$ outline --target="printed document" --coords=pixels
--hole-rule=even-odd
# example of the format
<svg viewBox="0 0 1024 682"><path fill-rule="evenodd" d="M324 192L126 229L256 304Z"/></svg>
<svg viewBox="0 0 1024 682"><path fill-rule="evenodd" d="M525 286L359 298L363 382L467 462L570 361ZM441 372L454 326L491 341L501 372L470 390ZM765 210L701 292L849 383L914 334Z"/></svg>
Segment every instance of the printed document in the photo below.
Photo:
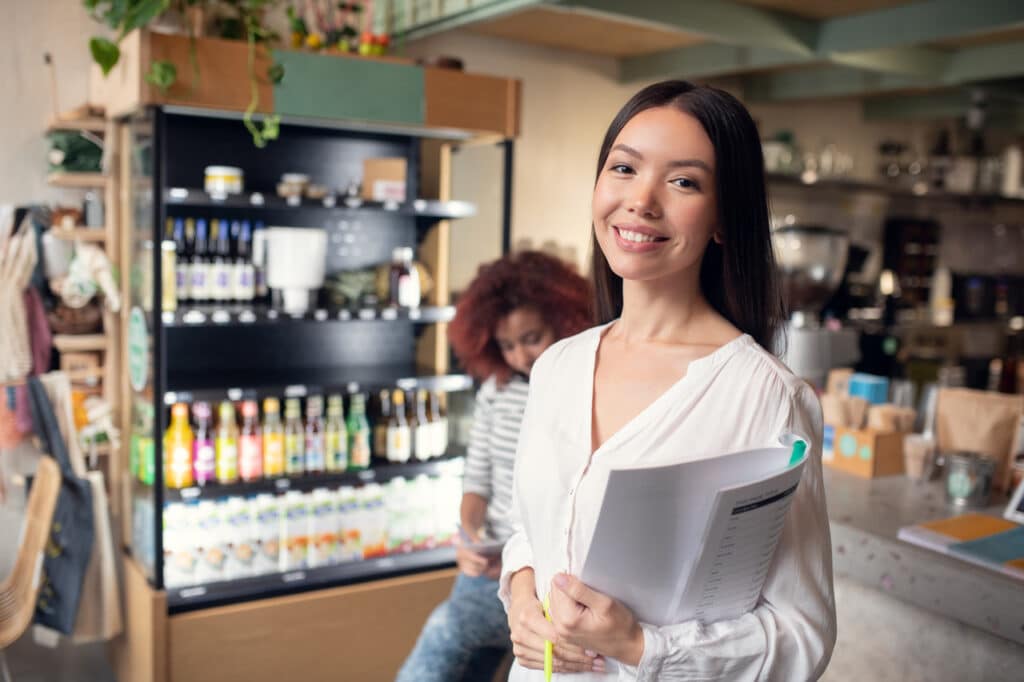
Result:
<svg viewBox="0 0 1024 682"><path fill-rule="evenodd" d="M614 470L610 474L595 530L580 578L586 584L625 603L642 622L664 625L695 619L705 623L738 617L756 606L784 526L785 518L806 462L806 453L792 463L792 448L786 447L756 449L660 467Z"/></svg>

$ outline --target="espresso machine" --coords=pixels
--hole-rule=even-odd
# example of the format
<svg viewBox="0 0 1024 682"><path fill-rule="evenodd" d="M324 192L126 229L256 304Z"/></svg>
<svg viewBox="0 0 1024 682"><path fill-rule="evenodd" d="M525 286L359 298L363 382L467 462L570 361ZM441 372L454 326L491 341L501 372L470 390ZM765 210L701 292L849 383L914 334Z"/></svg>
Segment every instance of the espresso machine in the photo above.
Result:
<svg viewBox="0 0 1024 682"><path fill-rule="evenodd" d="M821 324L820 313L840 283L846 265L849 241L844 231L822 226L793 224L779 227L771 234L785 302L789 317L783 331L784 337L777 345L782 360L796 374L820 388L824 387L829 370L836 367L851 366L859 360L858 333L855 329L842 327L838 324Z"/></svg>

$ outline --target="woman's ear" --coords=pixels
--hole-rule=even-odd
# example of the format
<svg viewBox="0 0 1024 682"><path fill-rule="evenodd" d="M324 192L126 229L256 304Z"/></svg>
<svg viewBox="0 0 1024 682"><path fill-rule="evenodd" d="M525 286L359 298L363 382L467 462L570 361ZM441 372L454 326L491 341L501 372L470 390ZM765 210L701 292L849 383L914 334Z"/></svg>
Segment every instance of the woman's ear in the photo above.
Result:
<svg viewBox="0 0 1024 682"><path fill-rule="evenodd" d="M720 231L716 230L713 234L713 240L719 245L723 244L723 236Z"/></svg>

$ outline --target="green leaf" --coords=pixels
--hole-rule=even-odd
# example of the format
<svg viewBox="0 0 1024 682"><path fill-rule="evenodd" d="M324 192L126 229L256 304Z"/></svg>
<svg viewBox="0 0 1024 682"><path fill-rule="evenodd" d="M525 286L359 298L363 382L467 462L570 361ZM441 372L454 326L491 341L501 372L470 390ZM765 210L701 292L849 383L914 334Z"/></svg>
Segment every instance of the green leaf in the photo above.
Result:
<svg viewBox="0 0 1024 682"><path fill-rule="evenodd" d="M149 71L145 76L145 80L149 83L157 87L165 94L170 87L176 82L177 72L174 64L165 60L156 60L151 63Z"/></svg>
<svg viewBox="0 0 1024 682"><path fill-rule="evenodd" d="M94 60L101 68L106 77L119 60L120 55L120 51L117 45L105 38L99 37L93 37L89 43L90 51Z"/></svg>
<svg viewBox="0 0 1024 682"><path fill-rule="evenodd" d="M125 13L121 27L121 38L133 30L144 27L169 7L170 0L137 0Z"/></svg>
<svg viewBox="0 0 1024 682"><path fill-rule="evenodd" d="M285 72L285 68L283 64L276 62L268 69L267 75L272 84L280 84L283 79Z"/></svg>

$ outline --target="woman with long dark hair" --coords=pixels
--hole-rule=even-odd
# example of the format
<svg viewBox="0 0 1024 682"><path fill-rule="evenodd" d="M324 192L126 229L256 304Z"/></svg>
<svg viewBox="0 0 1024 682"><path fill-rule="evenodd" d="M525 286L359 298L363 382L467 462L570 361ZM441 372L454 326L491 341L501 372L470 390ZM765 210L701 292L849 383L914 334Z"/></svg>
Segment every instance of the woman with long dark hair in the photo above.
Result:
<svg viewBox="0 0 1024 682"><path fill-rule="evenodd" d="M642 89L615 116L601 146L592 206L596 309L601 325L553 345L535 364L517 456L515 483L517 530L505 545L499 595L507 607L516 662L510 680L543 680L544 641L554 642L554 668L583 680L807 680L822 674L836 639L830 541L821 470L822 419L815 393L771 354L783 310L775 278L761 146L755 124L741 103L724 91L671 80ZM590 544L610 469L667 465L771 445L784 433L796 433L809 444L809 455L756 608L740 618L707 624L691 621L661 627L639 622L624 604L585 585L577 577ZM541 601L549 599L552 622L546 621Z"/></svg>
<svg viewBox="0 0 1024 682"><path fill-rule="evenodd" d="M525 251L485 264L460 297L449 333L452 348L467 372L483 384L477 394L467 456L460 512L463 539L455 550L459 572L451 596L431 613L413 651L398 674L398 682L450 682L488 680L510 644L506 615L496 595L501 555L485 555L466 545L485 537L501 542L511 534L512 470L533 362L553 343L593 325L592 296L589 283L567 264L542 252Z"/></svg>

